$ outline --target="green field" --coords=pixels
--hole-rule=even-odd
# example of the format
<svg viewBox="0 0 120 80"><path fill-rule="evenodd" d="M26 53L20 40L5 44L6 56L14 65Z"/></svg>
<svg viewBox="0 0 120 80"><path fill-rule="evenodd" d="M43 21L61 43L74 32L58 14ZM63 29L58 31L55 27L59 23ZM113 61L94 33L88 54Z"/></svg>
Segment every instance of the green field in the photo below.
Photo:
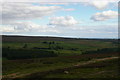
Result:
<svg viewBox="0 0 120 80"><path fill-rule="evenodd" d="M82 54L82 52L94 50L106 48L115 48L117 47L116 44L115 44L111 42L107 42L96 40L75 40L71 41L47 41L31 42L27 43L21 42L6 42L4 43L3 41L3 48L7 48L9 47L11 49L24 49L23 47L24 47L26 43L27 47L25 49L31 49L29 50L36 48L44 48L44 50L54 51L54 52L59 54L60 55L64 56L76 54L76 55L78 54ZM49 49L46 48L51 48Z"/></svg>
<svg viewBox="0 0 120 80"><path fill-rule="evenodd" d="M109 78L109 76L112 78L119 78L117 70L118 70L118 64L117 66L118 60L118 58L114 59L115 58L113 57L118 57L118 40L114 39L79 39L50 37L35 37L9 36L3 36L3 42L2 46L3 52L3 79L8 78L41 78L39 77L46 78L98 78L102 77ZM89 63L91 64L86 64L79 67L75 67L75 65L82 64L89 62L89 61L93 61L95 60L94 64L93 62ZM113 58L109 60L109 59L102 61L96 61L99 59L103 59L105 58Z"/></svg>

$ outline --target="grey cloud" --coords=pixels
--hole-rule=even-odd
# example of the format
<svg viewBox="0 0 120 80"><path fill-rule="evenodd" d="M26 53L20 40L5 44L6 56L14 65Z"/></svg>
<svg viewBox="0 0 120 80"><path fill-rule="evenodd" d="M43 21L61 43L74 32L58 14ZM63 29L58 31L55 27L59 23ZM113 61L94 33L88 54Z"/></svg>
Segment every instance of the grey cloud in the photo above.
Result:
<svg viewBox="0 0 120 80"><path fill-rule="evenodd" d="M57 6L39 6L28 3L5 3L3 4L2 5L2 10L1 14L2 12L1 16L2 14L3 24L5 22L6 24L6 21L10 22L16 20L25 20L34 19L41 18L45 16L47 16L53 13L58 10L63 9L61 7Z"/></svg>

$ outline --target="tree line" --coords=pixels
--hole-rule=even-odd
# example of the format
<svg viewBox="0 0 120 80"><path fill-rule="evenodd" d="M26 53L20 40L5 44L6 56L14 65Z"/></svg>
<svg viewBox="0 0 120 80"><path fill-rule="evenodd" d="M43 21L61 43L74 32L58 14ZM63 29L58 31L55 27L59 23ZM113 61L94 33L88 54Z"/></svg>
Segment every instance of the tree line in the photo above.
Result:
<svg viewBox="0 0 120 80"><path fill-rule="evenodd" d="M32 50L28 49L30 50L22 49L15 49L3 48L2 51L2 57L13 60L16 59L25 59L38 58L50 57L54 57L59 56L57 54L52 51L42 50L36 50L30 49Z"/></svg>
<svg viewBox="0 0 120 80"><path fill-rule="evenodd" d="M119 52L119 48L104 48L102 49L98 49L94 51L86 51L82 53L85 54L96 54L107 53L111 53L115 52L118 53Z"/></svg>

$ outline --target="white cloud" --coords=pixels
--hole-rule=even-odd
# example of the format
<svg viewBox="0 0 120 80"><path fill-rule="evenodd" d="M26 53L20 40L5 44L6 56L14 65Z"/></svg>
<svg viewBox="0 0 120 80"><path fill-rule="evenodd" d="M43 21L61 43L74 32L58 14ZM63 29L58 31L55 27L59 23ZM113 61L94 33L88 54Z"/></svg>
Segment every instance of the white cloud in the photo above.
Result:
<svg viewBox="0 0 120 80"><path fill-rule="evenodd" d="M84 2L95 1L93 0L19 0L21 1L15 0L2 0L2 2L57 2L55 3L62 2ZM117 2L120 0L108 0L106 1L114 2L116 1ZM96 0L99 1L104 1L106 0Z"/></svg>
<svg viewBox="0 0 120 80"><path fill-rule="evenodd" d="M110 11L106 11L95 13L91 18L92 20L97 21L105 21L105 20L117 18L118 14L118 12L116 11L108 10Z"/></svg>
<svg viewBox="0 0 120 80"><path fill-rule="evenodd" d="M15 22L17 23L13 23L15 24L13 25L16 31L20 32L23 31L27 31L25 32L30 31L36 30L41 28L41 26L36 24L32 22Z"/></svg>
<svg viewBox="0 0 120 80"><path fill-rule="evenodd" d="M46 16L50 15L59 10L63 10L63 8L59 6L41 6L37 5L39 6L32 4L34 3L2 3L4 4L0 4L1 7L2 5L2 10L0 10L0 13L2 13L0 16L2 16L2 26L0 26L0 32L9 32L14 33L29 32L57 32L55 33L59 32L56 30L51 29L53 28L46 26L48 25L39 25L29 21L33 19L38 19L43 17Z"/></svg>
<svg viewBox="0 0 120 80"><path fill-rule="evenodd" d="M95 7L96 8L102 10L100 9L105 9L109 4L110 2L106 0L107 1L98 1L94 0L96 1L91 1L90 4L91 5Z"/></svg>
<svg viewBox="0 0 120 80"><path fill-rule="evenodd" d="M74 11L76 9L72 8L67 8L69 9L62 9L65 11Z"/></svg>
<svg viewBox="0 0 120 80"><path fill-rule="evenodd" d="M113 8L117 8L118 6L118 0L92 0L82 3L83 4L86 6L91 6L99 10L103 10L107 8L111 8L109 9Z"/></svg>
<svg viewBox="0 0 120 80"><path fill-rule="evenodd" d="M14 24L10 25L4 25L0 26L0 32L8 32L15 33L28 32L33 32L31 33L38 32L52 32L59 33L59 31L53 27L52 27L45 25L39 25L32 22L15 22Z"/></svg>
<svg viewBox="0 0 120 80"><path fill-rule="evenodd" d="M77 22L79 21L75 20L72 16L67 16L63 17L65 16L61 16L59 17L51 17L50 20L49 24L51 25L60 26L69 26L67 27L73 26L79 23Z"/></svg>
<svg viewBox="0 0 120 80"><path fill-rule="evenodd" d="M14 30L15 32L14 27L8 26L1 26L0 29L0 33L3 32L14 32Z"/></svg>
<svg viewBox="0 0 120 80"><path fill-rule="evenodd" d="M58 10L63 9L59 6L38 6L33 4L27 3L4 3L0 6L2 6L2 11L0 11L0 12L2 16L3 23L8 21L8 22L12 21L12 22L16 20L25 20L36 19L41 18L45 16L47 16L57 11Z"/></svg>

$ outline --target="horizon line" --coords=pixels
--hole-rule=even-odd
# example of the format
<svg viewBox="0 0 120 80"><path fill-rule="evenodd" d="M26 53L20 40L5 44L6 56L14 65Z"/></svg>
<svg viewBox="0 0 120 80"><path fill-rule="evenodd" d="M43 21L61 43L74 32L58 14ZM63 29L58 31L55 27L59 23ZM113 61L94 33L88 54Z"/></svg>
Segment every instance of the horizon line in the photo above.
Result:
<svg viewBox="0 0 120 80"><path fill-rule="evenodd" d="M0 33L0 36L16 36L29 37L51 37L62 38L66 38L79 39L120 39L120 38L101 38L89 37L74 37L70 36L72 37L68 36L49 36L45 35L47 36L43 35L44 36L40 35L1 35Z"/></svg>

